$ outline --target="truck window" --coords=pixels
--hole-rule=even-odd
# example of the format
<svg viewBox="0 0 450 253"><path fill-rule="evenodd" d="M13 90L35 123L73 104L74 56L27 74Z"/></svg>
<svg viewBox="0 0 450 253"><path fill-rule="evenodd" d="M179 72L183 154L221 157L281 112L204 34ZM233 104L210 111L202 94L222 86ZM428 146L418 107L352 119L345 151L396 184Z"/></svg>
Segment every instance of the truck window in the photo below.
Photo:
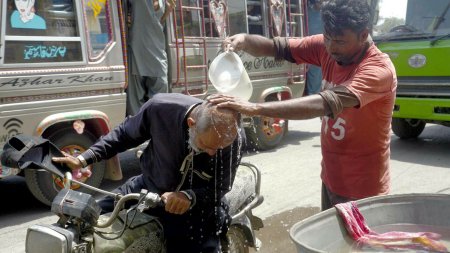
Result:
<svg viewBox="0 0 450 253"><path fill-rule="evenodd" d="M87 28L87 35L89 39L89 56L91 59L95 58L99 56L104 52L108 45L112 40L112 28L109 5L106 0L88 0L85 5L85 13Z"/></svg>
<svg viewBox="0 0 450 253"><path fill-rule="evenodd" d="M410 38L416 38L420 37L429 38L432 36L442 36L450 34L450 4L448 0L432 0L427 4L423 4L423 1L417 0L410 0L408 1L384 1L380 3L379 10L379 17L378 22L374 28L374 38L378 40L403 39Z"/></svg>
<svg viewBox="0 0 450 253"><path fill-rule="evenodd" d="M2 50L3 57L0 63L7 64L21 64L52 63L60 65L63 62L80 62L84 60L79 28L79 21L77 17L77 11L78 5L75 0L43 0L34 2L30 0L6 0L2 15L5 16L5 23L2 27L5 36L3 38L1 42L4 46Z"/></svg>

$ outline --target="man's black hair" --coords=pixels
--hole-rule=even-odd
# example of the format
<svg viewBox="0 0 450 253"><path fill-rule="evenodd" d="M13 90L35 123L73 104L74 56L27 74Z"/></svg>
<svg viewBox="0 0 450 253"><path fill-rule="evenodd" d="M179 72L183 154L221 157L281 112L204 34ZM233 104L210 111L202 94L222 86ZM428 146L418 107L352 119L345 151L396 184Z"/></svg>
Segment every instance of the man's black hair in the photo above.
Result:
<svg viewBox="0 0 450 253"><path fill-rule="evenodd" d="M366 28L370 31L371 27L370 20L370 8L366 0L328 0L323 2L321 8L321 16L324 26L324 33L328 34L332 36L338 35L342 35L344 30L348 29L358 34L359 34Z"/></svg>

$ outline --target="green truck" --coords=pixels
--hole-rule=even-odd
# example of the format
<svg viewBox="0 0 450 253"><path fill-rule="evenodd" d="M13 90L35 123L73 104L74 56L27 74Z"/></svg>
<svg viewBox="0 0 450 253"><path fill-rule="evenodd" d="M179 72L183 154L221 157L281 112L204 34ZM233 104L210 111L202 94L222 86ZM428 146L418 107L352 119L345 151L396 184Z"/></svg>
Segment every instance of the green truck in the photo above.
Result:
<svg viewBox="0 0 450 253"><path fill-rule="evenodd" d="M430 0L426 1L420 0L381 0L374 6L375 22L373 33L374 40L380 50L388 54L395 66L398 80L397 96L393 112L392 131L399 137L404 139L418 137L424 129L426 123L432 123L450 126L450 12L450 0Z"/></svg>

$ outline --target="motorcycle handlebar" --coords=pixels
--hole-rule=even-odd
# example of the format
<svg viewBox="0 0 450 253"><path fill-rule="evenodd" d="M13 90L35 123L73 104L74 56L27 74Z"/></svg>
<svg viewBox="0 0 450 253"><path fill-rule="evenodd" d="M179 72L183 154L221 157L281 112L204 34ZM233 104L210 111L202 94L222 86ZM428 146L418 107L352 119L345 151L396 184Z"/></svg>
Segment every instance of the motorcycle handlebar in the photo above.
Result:
<svg viewBox="0 0 450 253"><path fill-rule="evenodd" d="M110 217L107 221L103 222L98 222L95 226L99 228L105 228L112 224L112 222L116 219L119 212L123 207L124 203L130 200L137 200L141 197L143 193L134 193L123 196L119 194L106 191L97 188L72 179L71 173L66 173L64 180L64 188L70 188L71 183L74 182L94 191L117 198L120 198L112 213ZM250 203L238 213L231 218L235 219L241 216L249 210L259 205L263 202L263 198L260 194L261 178L261 173L259 169L256 165L246 162L241 162L241 165L246 166L253 170L256 176L255 197L251 203ZM155 193L149 192L145 194L145 199L143 202L142 207L138 210L142 211L147 209L165 205L160 196Z"/></svg>
<svg viewBox="0 0 450 253"><path fill-rule="evenodd" d="M127 194L123 196L119 195L120 198L113 211L109 218L104 222L98 221L95 227L101 228L105 228L111 225L118 215L121 209L122 210L125 203L130 200L139 200L144 194L144 198L137 208L141 212L149 208L153 208L159 206L164 206L164 202L163 202L158 194L151 192L147 192L144 190L146 192Z"/></svg>
<svg viewBox="0 0 450 253"><path fill-rule="evenodd" d="M133 193L127 194L123 196L119 194L106 191L97 188L72 179L72 174L68 171L65 175L63 182L64 182L64 188L70 189L72 182L77 183L87 188L113 197L119 199L112 212L110 216L107 220L103 222L99 221L93 226L100 228L105 228L111 225L116 218L126 202L130 200L138 200L142 198L137 209L141 212L150 208L154 208L158 206L164 206L164 203L159 195L155 193L142 189L140 193Z"/></svg>

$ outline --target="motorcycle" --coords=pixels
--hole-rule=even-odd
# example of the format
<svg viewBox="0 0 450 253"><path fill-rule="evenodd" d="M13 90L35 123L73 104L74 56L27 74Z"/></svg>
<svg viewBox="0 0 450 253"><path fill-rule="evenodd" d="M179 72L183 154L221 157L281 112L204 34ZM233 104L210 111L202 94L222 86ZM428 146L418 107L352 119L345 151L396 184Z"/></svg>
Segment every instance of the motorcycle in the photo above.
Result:
<svg viewBox="0 0 450 253"><path fill-rule="evenodd" d="M146 252L165 253L163 227L158 218L145 213L148 209L163 205L160 196L144 189L139 193L121 195L96 188L72 179L70 172L62 173L55 170L48 161L42 163L38 166L33 162L31 167L29 162L22 160L20 166L26 169L43 169L59 177L63 176L64 188L60 190L51 205L51 211L59 217L58 221L54 224L36 224L28 228L26 239L26 252L35 253L92 253L115 252ZM251 163L242 162L237 170L235 179L231 191L224 196L224 200L229 206L229 212L232 217L231 224L227 233L221 240L222 251L233 253L249 253L249 246L259 250L261 243L256 237L254 231L263 227L262 220L252 214L252 210L263 202L263 198L260 194L261 176L259 169ZM117 201L113 212L100 215L101 210L93 196L87 193L71 190L72 182L102 194L113 196ZM12 159L2 157L2 164L6 161L10 165L10 160L20 160L16 157ZM129 208L123 208L128 201L138 201Z"/></svg>

